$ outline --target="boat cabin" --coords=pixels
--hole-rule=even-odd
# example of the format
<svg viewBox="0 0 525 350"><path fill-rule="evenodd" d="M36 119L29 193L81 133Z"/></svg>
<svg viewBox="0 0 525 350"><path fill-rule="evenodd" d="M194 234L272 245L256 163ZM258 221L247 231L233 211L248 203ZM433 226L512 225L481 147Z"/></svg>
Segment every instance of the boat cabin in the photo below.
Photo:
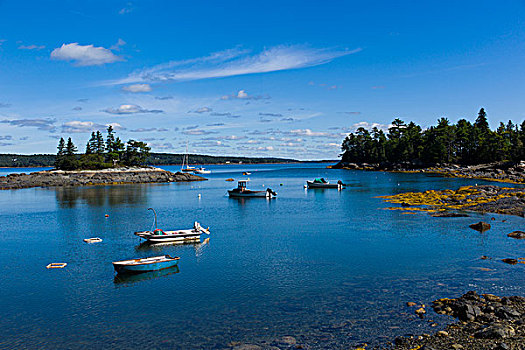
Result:
<svg viewBox="0 0 525 350"><path fill-rule="evenodd" d="M242 191L246 190L248 180L249 181L251 181L247 179L245 180L240 180L238 181L238 185L237 189L240 191Z"/></svg>

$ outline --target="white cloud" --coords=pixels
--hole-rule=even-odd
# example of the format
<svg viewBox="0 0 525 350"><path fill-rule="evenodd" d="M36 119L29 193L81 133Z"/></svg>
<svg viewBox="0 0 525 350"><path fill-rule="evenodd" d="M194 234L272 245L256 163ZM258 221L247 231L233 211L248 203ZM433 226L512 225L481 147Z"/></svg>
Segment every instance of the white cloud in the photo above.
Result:
<svg viewBox="0 0 525 350"><path fill-rule="evenodd" d="M103 125L99 124L89 121L71 121L62 124L62 133L80 133L91 132L95 130L105 129L111 125L114 130L126 130L118 123L112 123Z"/></svg>
<svg viewBox="0 0 525 350"><path fill-rule="evenodd" d="M270 96L267 95L263 96L260 95L256 96L249 95L245 90L240 90L236 93L238 94L226 95L222 96L221 99L222 100L240 99L247 100L249 100L270 99Z"/></svg>
<svg viewBox="0 0 525 350"><path fill-rule="evenodd" d="M80 45L77 43L72 43L68 44L64 44L59 48L54 49L51 53L51 58L57 60L74 61L76 66L89 66L106 64L124 60L120 57L115 55L108 49L101 47L96 47L93 45Z"/></svg>
<svg viewBox="0 0 525 350"><path fill-rule="evenodd" d="M366 128L364 129L370 130L375 127L376 127L381 130L386 131L393 125L387 125L374 122L361 121L361 122L356 123L351 126L350 131L354 131L361 127Z"/></svg>
<svg viewBox="0 0 525 350"><path fill-rule="evenodd" d="M129 92L135 93L144 92L149 92L153 90L149 84L132 84L134 85L130 85L122 87L122 90Z"/></svg>
<svg viewBox="0 0 525 350"><path fill-rule="evenodd" d="M274 149L274 147L272 146L268 146L264 147L258 147L257 150L262 151L273 151Z"/></svg>
<svg viewBox="0 0 525 350"><path fill-rule="evenodd" d="M330 136L330 134L325 132L314 132L310 129L294 129L296 130L291 130L290 133L294 135L306 136L315 137L321 137Z"/></svg>
<svg viewBox="0 0 525 350"><path fill-rule="evenodd" d="M110 107L102 111L111 114L123 115L126 114L147 113L163 113L163 111L161 110L151 110L145 109L140 106L131 104L125 104L121 105L117 108Z"/></svg>
<svg viewBox="0 0 525 350"><path fill-rule="evenodd" d="M112 83L121 84L144 82L171 81L184 81L227 77L303 68L326 64L334 59L361 51L361 49L349 50L317 49L304 46L286 46L282 45L267 49L259 53L250 55L247 50L233 49L223 51L204 57L181 61L175 61L134 72L127 77Z"/></svg>

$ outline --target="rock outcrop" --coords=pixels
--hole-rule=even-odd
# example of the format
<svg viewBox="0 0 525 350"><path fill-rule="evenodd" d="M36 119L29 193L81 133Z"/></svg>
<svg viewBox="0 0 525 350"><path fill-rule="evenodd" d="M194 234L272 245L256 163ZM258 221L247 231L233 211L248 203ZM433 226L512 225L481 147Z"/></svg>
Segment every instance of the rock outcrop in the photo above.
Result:
<svg viewBox="0 0 525 350"><path fill-rule="evenodd" d="M500 162L467 166L462 166L455 164L439 164L432 166L427 166L412 162L407 162L396 164L381 163L383 164L351 163L340 162L337 164L328 168L355 170L371 170L416 173L422 173L437 174L450 177L475 178L496 181L516 183L525 183L525 160L518 162Z"/></svg>
<svg viewBox="0 0 525 350"><path fill-rule="evenodd" d="M98 170L65 171L59 170L53 170L36 172L27 174L11 174L0 177L0 190L19 189L23 188L38 187L75 186L98 185L110 185L140 183L160 183L190 181L199 181L206 180L205 178L191 174L177 172L173 173L159 168L147 167L149 168L122 168Z"/></svg>
<svg viewBox="0 0 525 350"><path fill-rule="evenodd" d="M478 295L475 291L471 291L456 299L443 298L433 302L433 308L436 313L449 315L457 318L459 322L447 326L446 330L438 331L433 335L398 337L394 343L393 349L401 350L414 349L432 349L436 350L461 349L476 349L480 350L497 349L525 349L525 298L519 296L505 297L500 297L490 294Z"/></svg>

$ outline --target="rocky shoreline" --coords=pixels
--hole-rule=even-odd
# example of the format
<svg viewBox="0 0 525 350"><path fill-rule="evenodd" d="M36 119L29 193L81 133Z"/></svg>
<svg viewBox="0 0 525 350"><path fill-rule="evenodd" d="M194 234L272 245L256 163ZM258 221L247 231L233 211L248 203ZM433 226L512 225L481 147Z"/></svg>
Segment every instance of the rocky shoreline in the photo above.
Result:
<svg viewBox="0 0 525 350"><path fill-rule="evenodd" d="M384 347L377 347L373 349L389 348L399 350L411 350L415 349L426 350L474 349L485 350L512 350L525 349L525 298L520 296L500 297L490 294L478 295L475 291L470 291L459 298L455 299L442 298L433 302L432 308L436 313L448 315L457 318L458 322L448 325L445 330L441 330L432 335L424 334L418 336L398 337L394 340L393 345L388 345ZM419 308L414 311L422 316L426 313L426 308L414 303L407 303L408 307Z"/></svg>
<svg viewBox="0 0 525 350"><path fill-rule="evenodd" d="M386 209L395 210L400 210L409 212L420 211L425 211L430 213L434 216L444 217L461 215L468 216L460 213L463 211L472 211L484 213L493 213L515 215L525 217L525 188L510 188L488 185L481 185L479 186L465 186L455 190L446 190L438 191L430 190L422 192L410 192L389 196L381 196L385 201L391 203L400 204L400 207L391 207Z"/></svg>
<svg viewBox="0 0 525 350"><path fill-rule="evenodd" d="M97 185L133 184L140 183L160 183L177 182L200 181L206 180L205 178L191 174L178 172L174 173L159 168L149 167L129 167L127 168L122 168L98 170L84 170L74 171L52 170L35 172L27 174L10 174L0 177L0 190L6 190L36 187L82 186Z"/></svg>
<svg viewBox="0 0 525 350"><path fill-rule="evenodd" d="M447 177L473 178L486 180L521 184L525 184L525 161L520 162L500 162L467 166L462 166L454 164L440 164L429 167L418 167L414 164L410 163L396 164L389 164L347 163L340 162L328 168L352 170L387 171L396 172L436 174Z"/></svg>

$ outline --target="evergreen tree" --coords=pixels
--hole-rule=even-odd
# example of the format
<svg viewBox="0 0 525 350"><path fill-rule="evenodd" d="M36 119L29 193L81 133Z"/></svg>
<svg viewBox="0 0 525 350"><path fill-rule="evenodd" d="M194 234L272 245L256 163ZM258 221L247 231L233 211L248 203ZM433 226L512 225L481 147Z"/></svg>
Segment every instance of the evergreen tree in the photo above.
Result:
<svg viewBox="0 0 525 350"><path fill-rule="evenodd" d="M58 149L57 156L54 164L56 169L62 169L65 153L65 142L63 138L61 137L59 141L57 149Z"/></svg>
<svg viewBox="0 0 525 350"><path fill-rule="evenodd" d="M57 146L58 151L57 153L57 157L60 157L64 155L65 153L65 142L63 138L61 137L59 141L58 148Z"/></svg>
<svg viewBox="0 0 525 350"><path fill-rule="evenodd" d="M95 153L96 145L95 146L96 138L95 134L93 131L89 140L87 143L86 148L86 154L90 154Z"/></svg>
<svg viewBox="0 0 525 350"><path fill-rule="evenodd" d="M133 140L129 140L127 143L126 149L124 153L124 161L126 165L131 166L137 166L145 164L146 160L149 155L151 148L147 146L147 144L143 142Z"/></svg>
<svg viewBox="0 0 525 350"><path fill-rule="evenodd" d="M72 156L73 155L77 152L77 148L76 147L73 143L70 137L69 136L65 150L65 154L68 156Z"/></svg>
<svg viewBox="0 0 525 350"><path fill-rule="evenodd" d="M99 131L97 131L95 135L95 141L94 143L95 147L94 152L98 154L99 155L103 154L105 150L105 145L103 136L101 132Z"/></svg>

